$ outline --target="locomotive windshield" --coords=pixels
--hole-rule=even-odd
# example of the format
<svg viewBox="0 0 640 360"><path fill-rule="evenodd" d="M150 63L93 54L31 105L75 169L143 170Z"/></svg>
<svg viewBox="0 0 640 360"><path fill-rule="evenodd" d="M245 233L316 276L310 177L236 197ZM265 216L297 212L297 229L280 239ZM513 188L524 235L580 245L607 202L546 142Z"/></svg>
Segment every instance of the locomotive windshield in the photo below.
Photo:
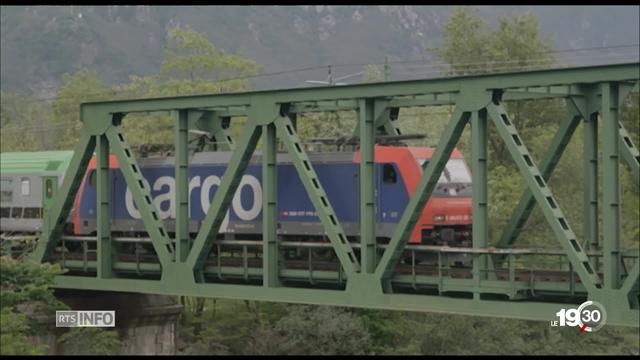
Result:
<svg viewBox="0 0 640 360"><path fill-rule="evenodd" d="M443 184L448 183L471 183L471 177L463 160L461 159L454 159L448 161L437 183ZM428 159L422 158L417 158L418 161L423 170L426 169L428 163Z"/></svg>

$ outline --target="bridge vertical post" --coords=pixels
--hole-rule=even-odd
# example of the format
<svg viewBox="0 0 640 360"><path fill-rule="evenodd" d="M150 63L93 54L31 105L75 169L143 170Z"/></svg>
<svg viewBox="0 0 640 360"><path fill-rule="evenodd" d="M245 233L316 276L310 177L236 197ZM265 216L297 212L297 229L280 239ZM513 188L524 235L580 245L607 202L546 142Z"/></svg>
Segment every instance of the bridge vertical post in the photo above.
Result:
<svg viewBox="0 0 640 360"><path fill-rule="evenodd" d="M176 188L175 192L176 200L175 229L176 262L184 262L187 256L190 247L189 238L189 191L188 187L189 181L189 170L188 127L188 110L179 110L177 119L176 130L175 157L175 174Z"/></svg>
<svg viewBox="0 0 640 360"><path fill-rule="evenodd" d="M469 113L456 108L447 126L442 134L431 161L428 164L422 175L419 183L407 206L403 212L402 216L394 231L388 246L376 268L376 276L381 279L384 291L388 292L392 291L389 280L416 224L425 205L429 199L445 166L469 119Z"/></svg>
<svg viewBox="0 0 640 360"><path fill-rule="evenodd" d="M619 138L618 111L618 84L608 82L602 84L602 94L601 117L603 129L603 241L602 245L603 251L603 262L604 284L605 289L617 289L620 281L620 256L619 245L620 211L619 202L620 198L619 169L619 150L618 146Z"/></svg>
<svg viewBox="0 0 640 360"><path fill-rule="evenodd" d="M360 179L360 229L362 273L374 273L376 264L376 241L375 226L376 222L375 179L374 175L375 169L374 151L375 143L374 138L375 134L374 103L372 100L359 100L358 114L360 145L360 160L359 171Z"/></svg>
<svg viewBox="0 0 640 360"><path fill-rule="evenodd" d="M279 286L279 247L277 231L277 169L276 146L276 126L272 123L263 126L262 137L262 164L263 208L262 218L263 228L263 287L275 287Z"/></svg>
<svg viewBox="0 0 640 360"><path fill-rule="evenodd" d="M472 174L474 179L474 183L472 189L472 217L473 221L472 228L472 240L474 249L486 248L488 243L487 181L487 113L485 109L471 112L472 165ZM479 291L481 279L486 279L487 261L487 255L481 254L473 254L474 299L479 301L480 297Z"/></svg>
<svg viewBox="0 0 640 360"><path fill-rule="evenodd" d="M110 194L109 187L109 144L105 135L96 135L96 157L97 163L95 173L97 183L96 201L97 207L96 211L97 229L97 278L108 278L113 277L113 270L112 266L113 260L113 250L111 238Z"/></svg>
<svg viewBox="0 0 640 360"><path fill-rule="evenodd" d="M595 250L599 249L598 205L598 134L597 113L586 115L583 122L584 132L584 194L584 220L583 227L585 243L588 249ZM599 269L599 259L595 256L592 261L595 270Z"/></svg>

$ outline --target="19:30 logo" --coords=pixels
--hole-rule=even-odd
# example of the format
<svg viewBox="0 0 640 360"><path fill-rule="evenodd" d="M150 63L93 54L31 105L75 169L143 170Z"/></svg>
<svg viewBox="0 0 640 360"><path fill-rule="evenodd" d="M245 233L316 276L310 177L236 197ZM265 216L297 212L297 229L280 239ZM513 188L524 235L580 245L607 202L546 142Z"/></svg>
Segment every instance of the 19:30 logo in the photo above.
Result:
<svg viewBox="0 0 640 360"><path fill-rule="evenodd" d="M600 329L606 322L606 310L600 303L593 301L586 301L580 305L577 309L561 309L556 315L559 319L559 321L552 321L551 326L556 326L565 327L563 326L579 327L581 332L594 332Z"/></svg>

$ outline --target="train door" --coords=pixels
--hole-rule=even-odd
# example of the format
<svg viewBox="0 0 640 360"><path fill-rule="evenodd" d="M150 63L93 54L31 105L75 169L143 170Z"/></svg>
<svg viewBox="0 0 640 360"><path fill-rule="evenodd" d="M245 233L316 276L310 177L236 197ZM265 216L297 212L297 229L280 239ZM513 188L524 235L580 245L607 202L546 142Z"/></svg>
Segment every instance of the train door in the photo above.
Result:
<svg viewBox="0 0 640 360"><path fill-rule="evenodd" d="M377 192L376 196L377 210L376 217L379 223L394 223L398 221L398 217L401 216L400 210L398 208L399 204L403 201L398 192L398 184L401 180L396 163L390 162L388 163L380 164L378 170L378 175L376 178L376 186Z"/></svg>
<svg viewBox="0 0 640 360"><path fill-rule="evenodd" d="M51 206L56 193L58 188L57 183L58 180L56 176L44 176L43 179L43 210L48 210Z"/></svg>

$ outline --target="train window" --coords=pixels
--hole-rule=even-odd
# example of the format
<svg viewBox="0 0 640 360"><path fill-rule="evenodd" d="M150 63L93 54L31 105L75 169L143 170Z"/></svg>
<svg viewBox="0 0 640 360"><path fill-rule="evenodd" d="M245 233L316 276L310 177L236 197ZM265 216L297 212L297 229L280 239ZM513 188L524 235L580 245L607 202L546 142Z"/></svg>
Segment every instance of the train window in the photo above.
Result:
<svg viewBox="0 0 640 360"><path fill-rule="evenodd" d="M458 183L471 183L471 177L467 168L462 159L449 160L446 166L446 170L448 170L448 174L451 182Z"/></svg>
<svg viewBox="0 0 640 360"><path fill-rule="evenodd" d="M21 218L22 216L22 208L20 207L14 207L13 209L12 207L11 217L14 218Z"/></svg>
<svg viewBox="0 0 640 360"><path fill-rule="evenodd" d="M12 179L7 178L3 178L1 179L0 180L0 202L12 202L12 197L13 191L12 184Z"/></svg>
<svg viewBox="0 0 640 360"><path fill-rule="evenodd" d="M438 181L439 184L444 184L448 182L448 178L447 175L448 171L445 166L445 168L442 172ZM427 166L429 162L429 159L423 158L418 158L417 160L422 169L422 171L426 170Z"/></svg>
<svg viewBox="0 0 640 360"><path fill-rule="evenodd" d="M0 218L9 218L10 216L10 208L8 207L3 207L1 208L0 209Z"/></svg>
<svg viewBox="0 0 640 360"><path fill-rule="evenodd" d="M383 169L383 183L389 184L393 184L397 182L397 176L392 164L384 164Z"/></svg>
<svg viewBox="0 0 640 360"><path fill-rule="evenodd" d="M27 196L31 195L30 194L30 182L29 178L22 178L21 181L21 191L22 195Z"/></svg>
<svg viewBox="0 0 640 360"><path fill-rule="evenodd" d="M41 214L40 208L24 208L24 213L23 217L27 219L35 219L40 218L40 214Z"/></svg>
<svg viewBox="0 0 640 360"><path fill-rule="evenodd" d="M52 179L46 179L45 184L45 192L46 198L52 198L53 194L53 183Z"/></svg>
<svg viewBox="0 0 640 360"><path fill-rule="evenodd" d="M6 191L2 190L0 194L0 202L12 202L12 191Z"/></svg>

